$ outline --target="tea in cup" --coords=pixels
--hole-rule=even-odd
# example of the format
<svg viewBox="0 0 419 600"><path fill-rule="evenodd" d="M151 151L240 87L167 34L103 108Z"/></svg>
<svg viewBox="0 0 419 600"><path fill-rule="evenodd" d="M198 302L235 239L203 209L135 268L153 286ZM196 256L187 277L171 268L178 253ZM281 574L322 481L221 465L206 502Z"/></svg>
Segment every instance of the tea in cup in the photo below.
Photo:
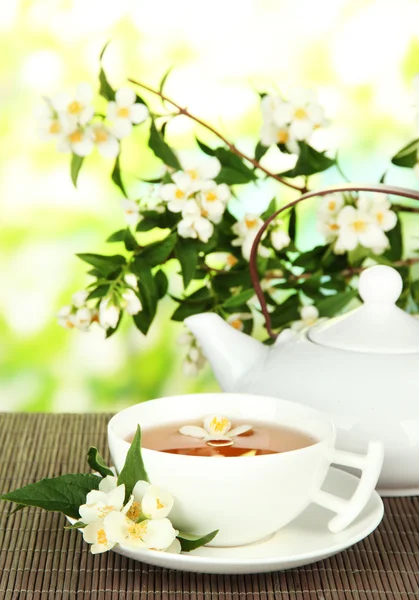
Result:
<svg viewBox="0 0 419 600"><path fill-rule="evenodd" d="M111 419L108 426L108 439L112 459L118 473L122 468L138 423L142 430L142 455L150 482L172 493L175 501L170 517L175 528L197 534L219 530L211 546L238 546L261 540L292 521L313 501L337 513L328 524L332 532L341 531L353 521L366 505L376 485L383 461L383 448L381 442L370 442L367 455L359 455L334 449L336 434L334 425L326 415L300 404L274 398L244 394L212 393L168 397L142 403L123 410ZM352 498L347 500L320 490L332 462L362 470L362 477Z"/></svg>

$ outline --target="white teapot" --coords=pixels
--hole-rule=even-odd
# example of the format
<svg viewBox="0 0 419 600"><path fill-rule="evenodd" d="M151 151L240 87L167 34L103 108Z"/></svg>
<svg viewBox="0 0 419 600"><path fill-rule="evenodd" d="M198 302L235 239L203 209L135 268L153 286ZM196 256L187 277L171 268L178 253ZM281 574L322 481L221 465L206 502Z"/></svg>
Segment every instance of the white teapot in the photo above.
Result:
<svg viewBox="0 0 419 600"><path fill-rule="evenodd" d="M288 329L281 332L273 345L267 346L245 334L234 329L216 314L208 313L188 317L184 322L199 341L223 390L227 392L241 392L273 396L306 404L326 413L333 419L338 430L337 447L347 451L365 453L369 440L382 440L385 448L385 459L378 487L383 496L419 495L419 320L407 314L395 304L402 290L402 280L398 272L392 267L377 265L362 272L359 283L359 293L364 303L359 307L341 316L325 321L299 332ZM256 256L257 244L262 235L261 231L252 251L252 259ZM344 186L353 189L371 189L371 186ZM387 186L374 186L374 190L389 191ZM391 188L392 192L402 196L400 188ZM260 293L260 286L255 285L256 292ZM419 197L416 191L410 197Z"/></svg>

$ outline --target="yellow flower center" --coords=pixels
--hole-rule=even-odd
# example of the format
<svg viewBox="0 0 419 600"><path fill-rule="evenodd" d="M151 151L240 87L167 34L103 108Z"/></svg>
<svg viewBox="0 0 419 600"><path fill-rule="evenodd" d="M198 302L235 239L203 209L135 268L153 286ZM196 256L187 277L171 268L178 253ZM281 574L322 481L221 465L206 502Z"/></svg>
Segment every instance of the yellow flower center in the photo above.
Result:
<svg viewBox="0 0 419 600"><path fill-rule="evenodd" d="M257 219L253 218L245 218L245 223L247 228L250 229L254 228L257 224Z"/></svg>
<svg viewBox="0 0 419 600"><path fill-rule="evenodd" d="M328 203L328 208L330 211L334 211L336 207L336 201L333 200Z"/></svg>
<svg viewBox="0 0 419 600"><path fill-rule="evenodd" d="M364 220L360 219L355 221L352 224L353 229L357 232L360 233L364 232L366 229L366 223Z"/></svg>
<svg viewBox="0 0 419 600"><path fill-rule="evenodd" d="M52 122L49 128L49 132L52 134L56 134L60 132L61 131L61 127L59 121L56 120Z"/></svg>
<svg viewBox="0 0 419 600"><path fill-rule="evenodd" d="M74 328L74 325L68 318L65 323L67 328L71 329Z"/></svg>
<svg viewBox="0 0 419 600"><path fill-rule="evenodd" d="M238 260L234 255L230 254L227 257L226 262L228 266L233 267L236 263L237 265Z"/></svg>
<svg viewBox="0 0 419 600"><path fill-rule="evenodd" d="M206 199L208 202L212 202L216 200L217 200L217 195L213 192L208 192L206 195Z"/></svg>
<svg viewBox="0 0 419 600"><path fill-rule="evenodd" d="M157 509L163 509L164 507L164 506L159 499L158 497L156 500L156 503Z"/></svg>
<svg viewBox="0 0 419 600"><path fill-rule="evenodd" d="M294 116L297 119L304 119L307 117L307 113L305 109L301 108L299 108L295 111Z"/></svg>
<svg viewBox="0 0 419 600"><path fill-rule="evenodd" d="M208 213L209 214L207 210L203 208L201 210L201 216L205 218L208 217Z"/></svg>
<svg viewBox="0 0 419 600"><path fill-rule="evenodd" d="M180 189L176 189L175 193L175 197L178 199L183 199L185 197L185 193L181 190Z"/></svg>
<svg viewBox="0 0 419 600"><path fill-rule="evenodd" d="M190 179L196 180L198 178L198 174L196 170L192 169L191 170L187 170L186 173L192 178Z"/></svg>
<svg viewBox="0 0 419 600"><path fill-rule="evenodd" d="M69 139L71 143L77 143L82 141L83 137L82 132L79 130L75 130L69 135Z"/></svg>
<svg viewBox="0 0 419 600"><path fill-rule="evenodd" d="M131 520L136 521L140 515L142 511L141 510L141 506L139 502L134 501L131 506L129 510L127 511L126 516Z"/></svg>
<svg viewBox="0 0 419 600"><path fill-rule="evenodd" d="M115 510L115 507L111 505L106 505L108 506L105 506L98 511L98 515L101 519L105 518L108 514L114 510Z"/></svg>
<svg viewBox="0 0 419 600"><path fill-rule="evenodd" d="M282 144L287 142L289 138L289 135L287 131L285 130L279 130L277 136L278 143Z"/></svg>
<svg viewBox="0 0 419 600"><path fill-rule="evenodd" d="M376 217L379 224L382 225L384 218L384 214L381 212L377 212Z"/></svg>
<svg viewBox="0 0 419 600"><path fill-rule="evenodd" d="M238 330L242 330L243 326L243 321L242 323L241 319L237 318L229 323L232 327Z"/></svg>
<svg viewBox="0 0 419 600"><path fill-rule="evenodd" d="M97 535L97 540L98 544L101 544L106 545L108 542L106 534L104 529L102 528L98 530Z"/></svg>
<svg viewBox="0 0 419 600"><path fill-rule="evenodd" d="M129 108L125 107L120 107L117 112L118 117L125 118L127 118L129 115Z"/></svg>
<svg viewBox="0 0 419 600"><path fill-rule="evenodd" d="M332 223L329 225L329 229L332 231L336 231L339 230L339 225L336 223Z"/></svg>
<svg viewBox="0 0 419 600"><path fill-rule="evenodd" d="M68 112L71 114L78 114L82 111L83 107L78 101L72 101L68 106Z"/></svg>
<svg viewBox="0 0 419 600"><path fill-rule="evenodd" d="M137 539L142 539L142 537L146 534L147 530L147 522L143 521L144 522L130 524L127 529L128 536Z"/></svg>
<svg viewBox="0 0 419 600"><path fill-rule="evenodd" d="M210 425L210 429L215 432L221 432L228 426L229 422L227 418L225 417L220 418L222 419L218 419L215 417L211 420Z"/></svg>
<svg viewBox="0 0 419 600"><path fill-rule="evenodd" d="M103 143L107 141L108 139L108 133L103 129L96 129L94 135L94 141L97 143Z"/></svg>

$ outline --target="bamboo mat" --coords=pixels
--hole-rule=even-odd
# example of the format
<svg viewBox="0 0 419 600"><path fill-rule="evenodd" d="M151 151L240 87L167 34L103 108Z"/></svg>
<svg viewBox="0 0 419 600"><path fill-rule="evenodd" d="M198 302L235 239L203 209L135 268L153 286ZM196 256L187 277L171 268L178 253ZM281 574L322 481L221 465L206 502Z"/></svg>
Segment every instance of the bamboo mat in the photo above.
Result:
<svg viewBox="0 0 419 600"><path fill-rule="evenodd" d="M419 497L385 499L385 517L378 529L366 539L343 553L308 566L283 572L239 576L196 574L180 572L153 567L127 559L113 552L92 556L79 533L64 530L65 520L63 516L31 508L25 509L7 518L12 506L8 503L0 503L0 600L146 600L177 600L181 598L196 600L223 598L230 600L332 600L419 599ZM95 445L106 455L106 425L111 415L99 414L0 414L0 491L5 492L42 478L70 472L85 472L85 455L89 445Z"/></svg>

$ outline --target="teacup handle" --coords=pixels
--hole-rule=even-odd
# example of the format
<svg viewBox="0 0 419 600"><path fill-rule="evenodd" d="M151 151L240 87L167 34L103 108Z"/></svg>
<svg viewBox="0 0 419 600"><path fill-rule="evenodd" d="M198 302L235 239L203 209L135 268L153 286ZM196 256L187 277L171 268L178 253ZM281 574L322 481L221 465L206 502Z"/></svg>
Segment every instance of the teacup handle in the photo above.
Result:
<svg viewBox="0 0 419 600"><path fill-rule="evenodd" d="M331 463L352 467L362 470L362 474L357 487L352 497L348 500L322 490L319 491L313 500L313 502L333 511L337 514L328 522L328 527L331 532L337 533L343 530L352 523L354 519L358 516L366 505L377 483L382 467L384 455L384 451L383 444L378 441L371 441L369 444L367 454L363 455L335 449Z"/></svg>

